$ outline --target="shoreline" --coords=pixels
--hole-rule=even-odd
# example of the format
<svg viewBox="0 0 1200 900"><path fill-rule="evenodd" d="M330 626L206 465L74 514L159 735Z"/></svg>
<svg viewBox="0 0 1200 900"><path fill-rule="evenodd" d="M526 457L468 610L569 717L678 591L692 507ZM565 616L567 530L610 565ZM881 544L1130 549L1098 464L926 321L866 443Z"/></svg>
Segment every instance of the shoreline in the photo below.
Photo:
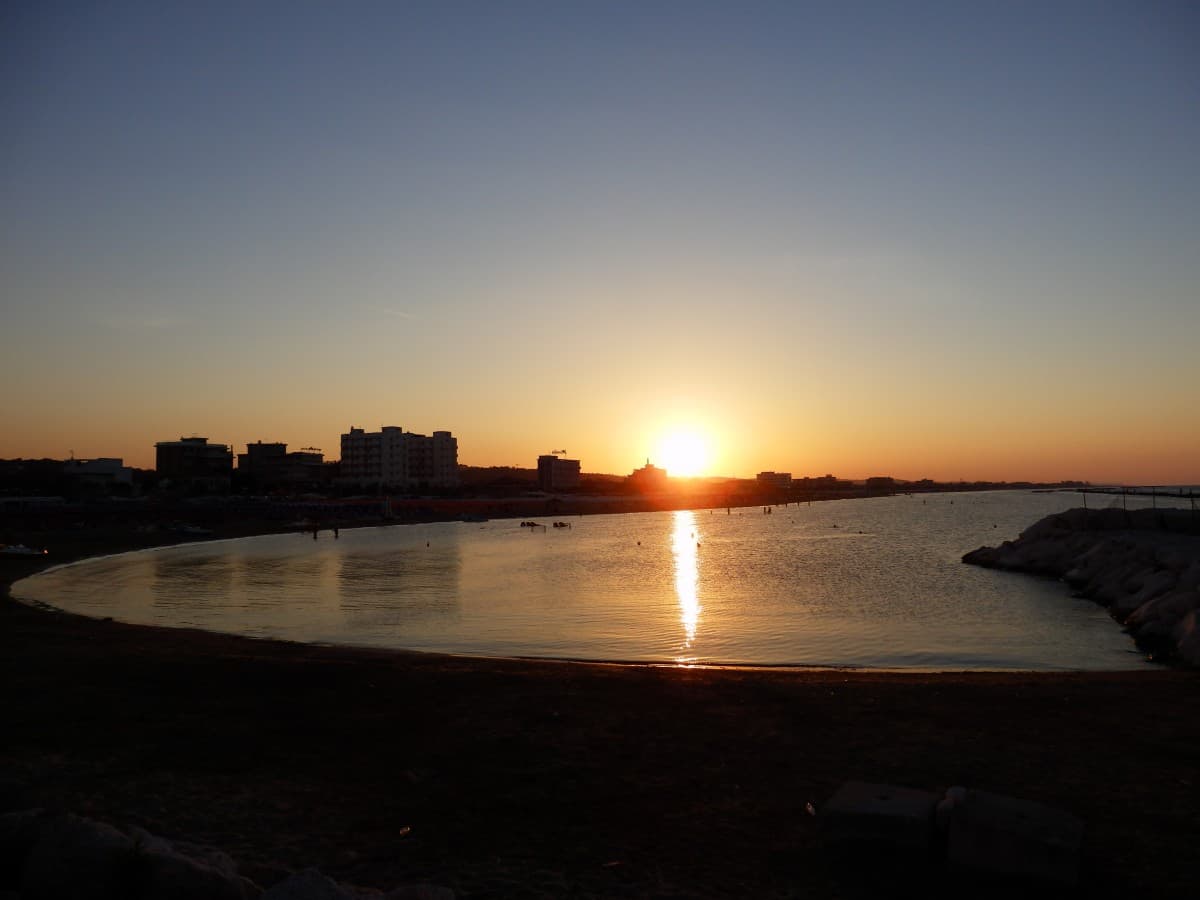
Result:
<svg viewBox="0 0 1200 900"><path fill-rule="evenodd" d="M1095 511L1083 507L1052 514L1027 527L1018 538L995 547L984 546L963 555L962 562L983 567L1055 578L1073 589L1077 597L1089 599L1104 607L1154 660L1200 668L1200 525L1194 511L1172 508L1126 511L1120 508Z"/></svg>
<svg viewBox="0 0 1200 900"><path fill-rule="evenodd" d="M286 642L92 619L18 604L5 591L0 604L0 707L7 725L0 742L0 812L42 806L222 848L258 883L267 887L291 871L314 865L340 881L376 888L425 881L452 887L460 897L789 897L869 897L890 886L891 871L855 874L827 853L806 803L819 807L845 779L879 781L935 790L962 784L1058 806L1085 819L1080 896L1189 896L1194 887L1191 861L1200 831L1194 790L1200 782L1200 679L1195 672L1158 668L1127 672L952 672L726 669L485 658ZM926 874L922 889L936 896L1010 896L942 873Z"/></svg>
<svg viewBox="0 0 1200 900"><path fill-rule="evenodd" d="M308 532L294 526L278 526L273 523L241 523L235 534L217 534L197 540L194 536L157 533L138 532L108 539L102 552L80 551L78 547L67 549L67 558L36 557L29 560L2 560L0 567L0 599L49 612L152 629L189 630L269 641L375 652L440 656L470 660L509 660L533 663L560 663L633 667L701 669L716 671L812 672L817 671L844 672L938 674L950 675L973 672L1003 673L1138 672L1141 668L1119 669L1077 669L1064 666L1033 669L1015 666L971 667L939 666L882 666L829 663L764 663L728 661L682 663L669 659L596 659L587 657L477 654L443 650L428 650L326 641L306 641L283 637L246 635L216 629L131 622L103 615L90 615L63 609L50 603L13 597L10 589L17 581L77 565L131 553L155 551L291 533L303 534ZM342 530L417 525L432 525L453 523L458 520L435 520L427 522L389 522L344 526ZM1147 669L1176 666L1175 660L1142 657ZM152 542L155 537L167 537L162 543ZM17 574L18 567L27 570Z"/></svg>

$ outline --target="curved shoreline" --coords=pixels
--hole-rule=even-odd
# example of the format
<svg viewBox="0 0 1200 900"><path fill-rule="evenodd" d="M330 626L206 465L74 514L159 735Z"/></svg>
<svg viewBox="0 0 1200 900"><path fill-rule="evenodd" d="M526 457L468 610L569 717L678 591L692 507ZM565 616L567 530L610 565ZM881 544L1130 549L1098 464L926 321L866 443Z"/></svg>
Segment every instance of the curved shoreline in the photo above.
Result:
<svg viewBox="0 0 1200 900"><path fill-rule="evenodd" d="M436 647L389 646L385 640L374 643L322 638L314 640L260 623L249 632L220 627L220 623L210 624L176 625L168 622L125 618L116 610L74 610L58 606L45 588L29 597L14 597L10 588L16 581L8 579L0 583L0 590L18 602L44 610L150 628L193 628L200 631L244 637L375 652L390 652L486 660L503 660L602 665L744 671L808 672L812 671L898 673L1021 672L1128 671L1145 664L1143 659L1128 663L1114 658L1107 666L1063 665L1051 657L1029 659L1025 664L968 653L890 653L879 663L818 660L811 662L786 660L767 662L734 659L685 662L671 656L619 658L578 655L541 655L520 651L510 654ZM294 528L282 530L246 530L238 534L218 534L202 540L187 535L164 543L147 543L141 533L137 542L123 542L118 538L97 555L79 554L70 559L37 560L21 580L124 556L200 547L301 532ZM366 529L455 524L440 522L436 523L396 523L362 526Z"/></svg>
<svg viewBox="0 0 1200 900"><path fill-rule="evenodd" d="M1079 508L1046 517L1029 527L1015 541L1006 541L997 547L981 547L964 555L963 562L984 567L1055 577L1067 583L1080 596L1102 604L1155 659L1200 667L1200 523L1193 511L1180 509L1098 510Z"/></svg>

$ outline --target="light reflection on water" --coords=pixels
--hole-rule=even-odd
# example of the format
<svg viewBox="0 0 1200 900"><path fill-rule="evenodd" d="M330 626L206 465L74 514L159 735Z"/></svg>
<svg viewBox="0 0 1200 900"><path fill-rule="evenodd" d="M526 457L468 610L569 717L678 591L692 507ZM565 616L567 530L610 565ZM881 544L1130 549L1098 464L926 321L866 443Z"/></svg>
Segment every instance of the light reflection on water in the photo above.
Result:
<svg viewBox="0 0 1200 900"><path fill-rule="evenodd" d="M694 644L701 611L698 593L698 569L697 550L698 546L695 514L691 511L678 511L673 514L674 526L672 537L672 548L674 563L675 587L680 609L680 616L684 632L683 653L675 658L680 663L695 662L696 658L686 655Z"/></svg>
<svg viewBox="0 0 1200 900"><path fill-rule="evenodd" d="M655 662L955 668L1130 668L1145 665L1129 639L1099 606L1075 599L1058 582L962 565L962 552L1011 538L1045 514L1075 506L1075 495L1009 492L884 498L781 507L764 516L760 508L592 516L572 520L573 529L527 529L514 520L342 530L340 540L284 534L127 554L58 569L13 585L14 596L88 614L150 624L177 625L292 639L460 653Z"/></svg>

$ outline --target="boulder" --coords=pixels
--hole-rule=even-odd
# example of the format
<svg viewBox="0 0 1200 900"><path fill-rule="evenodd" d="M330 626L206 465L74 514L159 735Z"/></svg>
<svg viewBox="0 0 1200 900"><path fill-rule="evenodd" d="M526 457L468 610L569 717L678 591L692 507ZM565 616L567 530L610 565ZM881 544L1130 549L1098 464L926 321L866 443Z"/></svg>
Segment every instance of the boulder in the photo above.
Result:
<svg viewBox="0 0 1200 900"><path fill-rule="evenodd" d="M1194 608L1184 616L1177 625L1174 631L1173 637L1176 643L1176 652L1181 660L1193 666L1200 666L1200 610Z"/></svg>
<svg viewBox="0 0 1200 900"><path fill-rule="evenodd" d="M129 895L130 878L135 856L133 840L111 826L69 814L48 817L39 824L37 839L27 858L21 883L22 900L60 900L67 897L76 900L108 900Z"/></svg>
<svg viewBox="0 0 1200 900"><path fill-rule="evenodd" d="M882 844L926 854L931 848L933 814L939 798L935 793L891 785L850 781L841 785L821 811L821 827L825 840L831 843L855 843Z"/></svg>
<svg viewBox="0 0 1200 900"><path fill-rule="evenodd" d="M455 900L455 892L447 887L423 884L398 887L384 895L384 900Z"/></svg>
<svg viewBox="0 0 1200 900"><path fill-rule="evenodd" d="M38 839L42 822L47 818L40 809L7 813L0 816L0 890L15 890L20 887L27 860Z"/></svg>
<svg viewBox="0 0 1200 900"><path fill-rule="evenodd" d="M1148 510L1128 511L1118 507L1099 510L1078 509L1045 518L1024 531L1016 541L1006 542L995 548L981 547L962 556L966 563L1001 569L1060 576L1081 595L1105 606L1113 617L1126 624L1138 640L1156 650L1171 650L1178 634L1184 634L1182 619L1191 611L1200 608L1190 592L1200 590L1200 538L1182 536L1195 533L1196 517L1188 510ZM1200 651L1187 649L1177 654L1182 661L1194 660Z"/></svg>
<svg viewBox="0 0 1200 900"><path fill-rule="evenodd" d="M1181 571L1176 583L1177 587L1182 589L1189 588L1200 589L1200 560L1193 560L1188 566Z"/></svg>
<svg viewBox="0 0 1200 900"><path fill-rule="evenodd" d="M1073 815L1038 803L976 790L965 790L956 797L948 812L947 862L953 867L973 870L1004 877L1074 886L1077 882L1083 823Z"/></svg>
<svg viewBox="0 0 1200 900"><path fill-rule="evenodd" d="M1175 573L1168 570L1160 570L1140 579L1141 588L1134 593L1125 595L1113 603L1111 611L1113 616L1121 622L1146 603L1155 598L1166 593L1175 586L1177 577Z"/></svg>
<svg viewBox="0 0 1200 900"><path fill-rule="evenodd" d="M368 900L455 900L455 893L448 888L425 884L402 886L385 893L355 887L338 883L313 867L293 874L273 886L262 895L261 900Z"/></svg>
<svg viewBox="0 0 1200 900"><path fill-rule="evenodd" d="M1200 605L1200 592L1193 588L1177 589L1166 592L1143 604L1128 617L1127 624L1138 633L1143 629L1152 626L1158 627L1165 626L1168 634L1186 613Z"/></svg>
<svg viewBox="0 0 1200 900"><path fill-rule="evenodd" d="M1183 571L1193 563L1193 556L1177 545L1165 545L1155 549L1154 555L1155 563L1161 567L1179 573Z"/></svg>
<svg viewBox="0 0 1200 900"><path fill-rule="evenodd" d="M354 900L354 896L348 892L338 883L314 868L309 868L293 874L265 891L260 900Z"/></svg>
<svg viewBox="0 0 1200 900"><path fill-rule="evenodd" d="M137 895L144 900L252 900L262 892L254 883L239 876L236 865L230 857L221 850L183 842L173 843L134 826L127 830L134 842L135 860L132 879Z"/></svg>
<svg viewBox="0 0 1200 900"><path fill-rule="evenodd" d="M1104 572L1090 584L1086 592L1095 601L1109 607L1127 604L1129 597L1139 590L1144 580L1150 573L1136 561L1128 561Z"/></svg>
<svg viewBox="0 0 1200 900"><path fill-rule="evenodd" d="M962 558L962 562L973 565L989 568L995 568L998 551L996 548L982 546L966 553Z"/></svg>

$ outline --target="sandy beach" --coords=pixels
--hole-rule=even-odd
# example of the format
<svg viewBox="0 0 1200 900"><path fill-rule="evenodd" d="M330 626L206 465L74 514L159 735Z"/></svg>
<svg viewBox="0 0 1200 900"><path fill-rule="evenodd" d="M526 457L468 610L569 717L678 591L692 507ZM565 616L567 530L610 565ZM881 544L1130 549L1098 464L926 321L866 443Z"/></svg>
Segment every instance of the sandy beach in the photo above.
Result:
<svg viewBox="0 0 1200 900"><path fill-rule="evenodd" d="M422 880L451 887L462 897L867 897L895 886L892 868L848 863L827 853L806 803L819 807L845 779L880 781L936 790L959 784L1054 804L1085 820L1081 896L1191 897L1200 824L1200 700L1196 672L1162 669L1131 673L1014 674L681 669L458 658L293 644L190 631L131 626L24 607L6 598L0 605L1 808L62 810L224 848L257 883L269 886L293 869L314 865L343 882L383 888ZM1006 887L970 883L936 869L908 874L935 896L1008 896ZM81 555L119 548L120 535L76 545ZM3 573L3 588L26 569L16 563Z"/></svg>

